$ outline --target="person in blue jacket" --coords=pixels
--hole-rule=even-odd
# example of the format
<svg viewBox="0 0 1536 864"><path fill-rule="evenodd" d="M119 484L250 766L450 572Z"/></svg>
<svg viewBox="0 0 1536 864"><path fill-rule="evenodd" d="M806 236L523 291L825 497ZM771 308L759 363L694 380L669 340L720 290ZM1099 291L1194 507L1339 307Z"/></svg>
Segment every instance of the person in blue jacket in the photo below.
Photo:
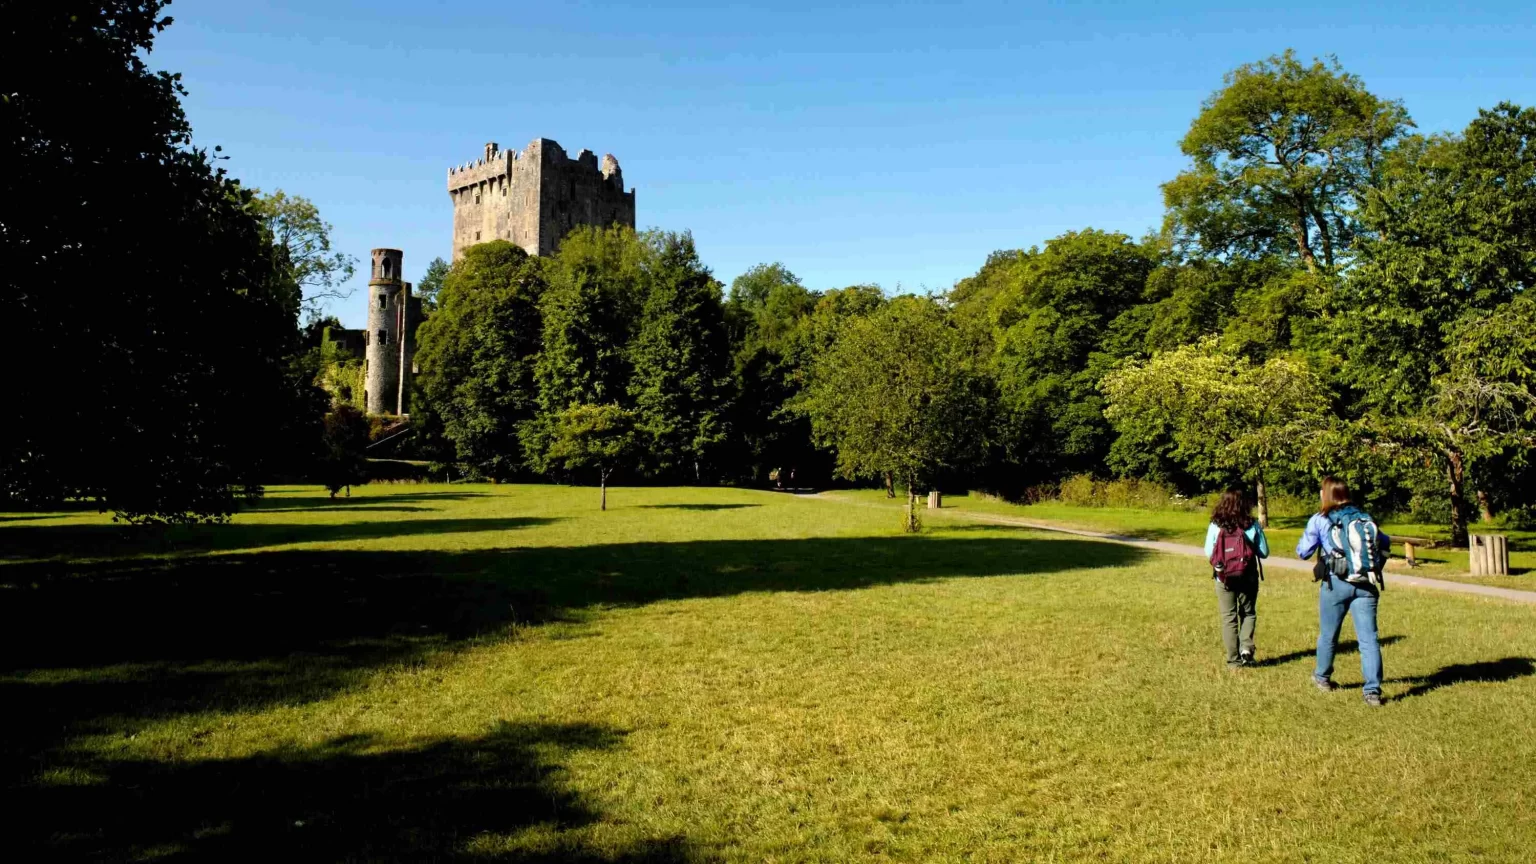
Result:
<svg viewBox="0 0 1536 864"><path fill-rule="evenodd" d="M1332 523L1342 517L1370 518L1355 506L1351 491L1345 482L1328 476L1321 483L1319 512L1310 518L1296 549L1298 557L1305 560L1322 550L1313 574L1322 584L1319 593L1319 625L1314 682L1318 689L1328 692L1336 689L1332 676L1338 637L1346 614L1353 619L1364 681L1362 695L1367 705L1380 707L1383 666L1377 629L1377 611L1380 587L1367 578L1334 576L1328 565L1328 558L1336 552L1331 534ZM1378 533L1378 554L1385 559L1391 540L1385 533Z"/></svg>
<svg viewBox="0 0 1536 864"><path fill-rule="evenodd" d="M1230 489L1223 493L1213 511L1205 543L1206 558L1216 564L1217 542L1224 531L1231 533L1241 532L1251 552L1251 564L1244 572L1227 574L1226 580L1213 570L1213 579L1218 605L1227 664L1230 669L1237 669L1255 661L1256 601L1260 579L1258 559L1268 558L1269 546L1262 528L1252 516L1250 503L1243 491Z"/></svg>

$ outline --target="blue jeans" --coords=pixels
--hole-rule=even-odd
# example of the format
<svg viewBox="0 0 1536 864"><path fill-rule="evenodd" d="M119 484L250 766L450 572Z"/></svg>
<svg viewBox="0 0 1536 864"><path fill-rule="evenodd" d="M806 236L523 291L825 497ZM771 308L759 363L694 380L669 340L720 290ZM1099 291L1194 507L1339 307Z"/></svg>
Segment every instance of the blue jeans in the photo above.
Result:
<svg viewBox="0 0 1536 864"><path fill-rule="evenodd" d="M1315 677L1324 681L1329 680L1333 671L1335 650L1345 614L1352 617L1358 644L1365 693L1380 693L1383 670L1376 620L1378 600L1378 593L1374 586L1367 584L1353 584L1332 576L1319 588L1319 630Z"/></svg>

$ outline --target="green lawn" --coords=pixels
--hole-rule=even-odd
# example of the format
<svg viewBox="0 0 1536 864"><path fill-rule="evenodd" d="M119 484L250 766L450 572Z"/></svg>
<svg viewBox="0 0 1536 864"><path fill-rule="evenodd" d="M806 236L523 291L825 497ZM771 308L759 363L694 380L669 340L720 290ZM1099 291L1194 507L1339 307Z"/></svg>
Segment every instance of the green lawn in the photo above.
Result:
<svg viewBox="0 0 1536 864"><path fill-rule="evenodd" d="M615 489L599 514L596 490L522 486L365 487L333 503L315 489L281 489L230 525L144 534L89 514L0 514L0 624L7 860L798 861L1526 862L1536 858L1536 608L1478 598L1401 589L1382 602L1389 704L1371 711L1352 689L1321 695L1309 683L1316 592L1306 575L1272 572L1260 598L1260 666L1230 674L1221 658L1210 583L1199 560L1020 529L933 518L924 536L899 536L892 511L772 493L713 489ZM1357 656L1342 654L1337 679L1359 686Z"/></svg>
<svg viewBox="0 0 1536 864"><path fill-rule="evenodd" d="M1015 517L1043 523L1193 545L1203 545L1208 521L1206 511L1153 510L1072 506L1056 502L1019 505L981 496L953 495L944 498L944 509ZM1468 552L1449 548L1419 548L1416 555L1422 566L1409 571L1402 560L1403 547L1394 541L1392 565L1398 572L1536 592L1536 532L1491 528L1486 532L1506 535L1510 540L1511 577L1474 577L1468 574ZM1291 556L1307 522L1307 516L1274 516L1268 533L1274 555ZM1446 543L1449 535L1447 526L1387 522L1382 527L1391 535L1424 538ZM885 504L885 494L877 489L833 493L838 497L870 504ZM1474 533L1484 530L1473 525Z"/></svg>

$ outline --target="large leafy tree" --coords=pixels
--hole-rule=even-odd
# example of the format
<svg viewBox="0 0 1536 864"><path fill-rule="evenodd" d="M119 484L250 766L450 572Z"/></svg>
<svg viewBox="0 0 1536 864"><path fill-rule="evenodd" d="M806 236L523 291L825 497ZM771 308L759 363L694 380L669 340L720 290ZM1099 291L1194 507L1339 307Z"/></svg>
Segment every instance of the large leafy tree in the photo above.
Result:
<svg viewBox="0 0 1536 864"><path fill-rule="evenodd" d="M700 260L690 234L651 233L642 239L649 248L645 293L638 328L628 351L633 372L627 388L637 416L636 424L652 472L689 475L696 482L702 479L702 469L725 439L724 412L729 386L730 355L721 297L721 287Z"/></svg>
<svg viewBox="0 0 1536 864"><path fill-rule="evenodd" d="M450 269L449 265L442 257L435 257L428 265L424 274L414 288L416 295L420 297L423 309L430 313L436 310L439 302L439 294L445 282Z"/></svg>
<svg viewBox="0 0 1536 864"><path fill-rule="evenodd" d="M1341 380L1351 391L1364 434L1383 449L1438 466L1450 500L1453 541L1465 542L1469 510L1466 477L1476 474L1477 461L1496 457L1519 440L1501 430L1514 407L1502 404L1508 393L1485 386L1490 374L1470 367L1467 340L1487 331L1490 321L1524 308L1510 305L1536 285L1536 110L1504 104L1481 112L1461 135L1409 139L1385 164L1380 183L1362 209L1361 259L1335 296L1329 324ZM1485 362L1496 363L1511 347L1508 339L1487 349Z"/></svg>
<svg viewBox="0 0 1536 864"><path fill-rule="evenodd" d="M1117 319L1141 305L1148 277L1157 263L1157 253L1122 234L1088 230L1065 234L1023 257L1006 285L995 291L990 312L994 332L991 364L1006 412L1002 457L1042 480L1066 473L1096 470L1102 463L1112 438L1097 382L1124 356L1141 351L1141 341L1122 338L1129 328L1114 326Z"/></svg>
<svg viewBox="0 0 1536 864"><path fill-rule="evenodd" d="M1356 230L1354 212L1360 196L1375 180L1383 154L1411 122L1402 104L1372 95L1359 78L1342 70L1337 61L1302 63L1291 51L1228 72L1224 87L1207 99L1180 146L1193 165L1163 187L1168 210L1166 229L1184 248L1204 253L1258 257L1275 254L1292 256L1309 270L1332 270L1343 261Z"/></svg>
<svg viewBox="0 0 1536 864"><path fill-rule="evenodd" d="M60 0L8 16L0 35L0 240L0 297L13 357L25 358L32 372L12 378L0 445L0 486L8 497L36 500L89 496L128 519L181 521L225 518L242 495L259 493L260 478L274 467L272 426L252 416L289 418L309 409L313 389L290 361L298 352L299 293L251 195L216 169L208 153L193 147L178 76L148 68L155 37L170 23L159 0Z"/></svg>
<svg viewBox="0 0 1536 864"><path fill-rule="evenodd" d="M819 296L805 288L799 278L780 263L755 265L734 280L724 309L732 346L734 393L729 409L730 430L739 464L736 475L750 482L763 483L773 470L805 463L813 450L809 425L803 416L784 410L784 405L800 391L800 377L794 347L797 335Z"/></svg>
<svg viewBox="0 0 1536 864"><path fill-rule="evenodd" d="M471 246L443 281L437 311L420 326L417 362L421 369L417 384L441 434L453 445L455 460L483 476L499 480L513 476L525 462L519 441L519 426L533 418L538 401L533 371L541 345L540 301L546 289L539 261L514 244L502 240Z"/></svg>
<svg viewBox="0 0 1536 864"><path fill-rule="evenodd" d="M1326 425L1326 388L1305 364L1289 357L1274 357L1261 364L1222 351L1214 338L1158 354L1146 362L1132 361L1106 376L1102 386L1109 402L1106 413L1125 441L1136 442L1143 451L1170 446L1170 456L1206 483L1227 483L1240 478L1256 488L1260 523L1268 527L1268 482L1278 474L1288 473L1309 440Z"/></svg>
<svg viewBox="0 0 1536 864"><path fill-rule="evenodd" d="M934 482L942 471L958 467L981 451L977 430L985 428L986 393L961 333L950 324L942 307L929 297L903 296L869 314L846 321L831 347L812 360L808 387L796 407L808 415L819 442L836 450L838 471L847 478L870 478L889 474L907 484L908 504L902 525L910 532L919 528L916 500L918 486Z"/></svg>
<svg viewBox="0 0 1536 864"><path fill-rule="evenodd" d="M318 208L308 199L278 190L269 194L255 193L253 207L271 237L279 263L286 271L288 277L301 293L303 311L310 320L319 320L327 303L351 297L352 291L344 284L354 275L356 262L353 257L333 249L330 238L332 226L321 218Z"/></svg>
<svg viewBox="0 0 1536 864"><path fill-rule="evenodd" d="M547 458L560 414L575 404L614 405L629 409L629 386L632 370L629 347L646 295L650 249L633 230L615 226L606 229L580 228L566 237L556 254L544 262L548 286L541 301L542 348L534 367L537 398L535 417L523 425L522 443L529 466L540 472L559 467Z"/></svg>

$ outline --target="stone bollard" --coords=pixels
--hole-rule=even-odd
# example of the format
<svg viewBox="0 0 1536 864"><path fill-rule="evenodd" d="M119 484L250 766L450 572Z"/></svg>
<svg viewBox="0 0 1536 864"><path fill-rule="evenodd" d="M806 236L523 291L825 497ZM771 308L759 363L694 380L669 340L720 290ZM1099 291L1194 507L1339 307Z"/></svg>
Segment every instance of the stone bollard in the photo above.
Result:
<svg viewBox="0 0 1536 864"><path fill-rule="evenodd" d="M937 490L931 490L928 494L928 508L933 509L941 509L941 493Z"/></svg>
<svg viewBox="0 0 1536 864"><path fill-rule="evenodd" d="M1507 538L1500 535L1471 535L1469 546L1470 572L1474 575L1509 575L1509 567Z"/></svg>

